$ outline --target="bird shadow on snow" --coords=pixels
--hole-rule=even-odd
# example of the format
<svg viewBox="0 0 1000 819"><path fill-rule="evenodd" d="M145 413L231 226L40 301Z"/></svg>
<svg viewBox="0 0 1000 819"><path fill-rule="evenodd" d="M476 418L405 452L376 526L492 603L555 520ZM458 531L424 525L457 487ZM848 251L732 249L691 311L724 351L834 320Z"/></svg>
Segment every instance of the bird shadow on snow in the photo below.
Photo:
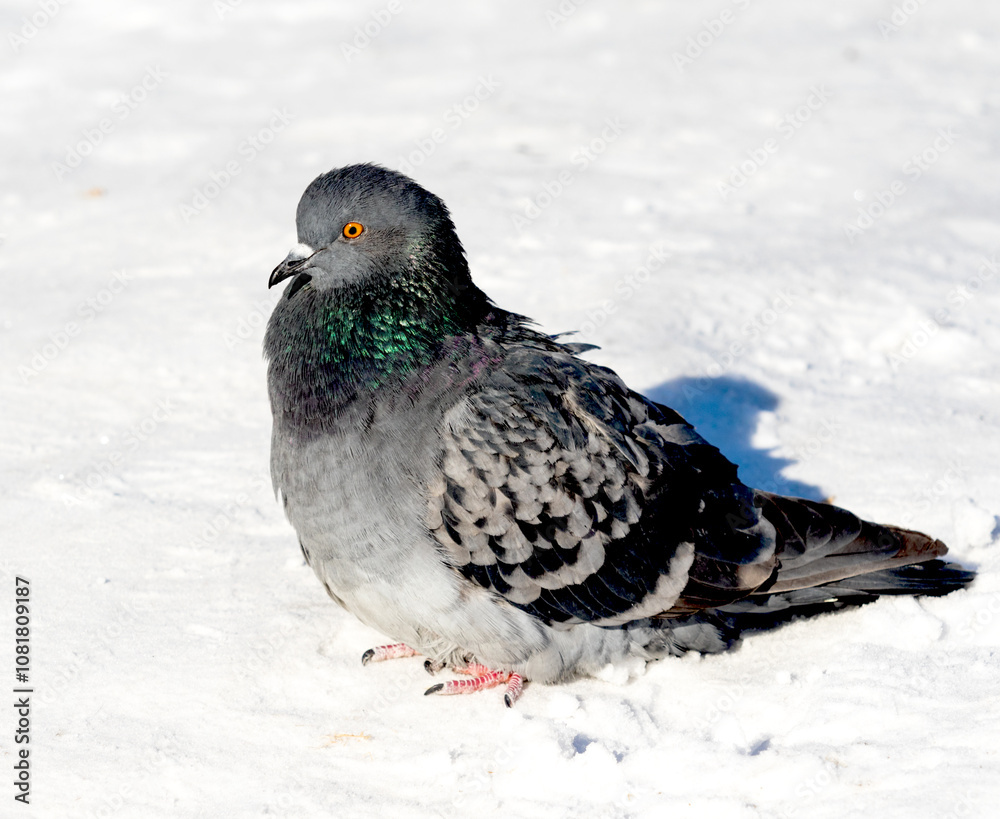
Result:
<svg viewBox="0 0 1000 819"><path fill-rule="evenodd" d="M779 397L765 388L748 380L730 376L712 378L681 377L661 384L646 392L649 397L674 409L696 428L699 433L739 467L739 478L748 486L779 494L822 501L826 495L817 486L785 477L781 473L793 460L774 456L770 450L754 447L751 441L762 413L775 410L779 404Z"/></svg>

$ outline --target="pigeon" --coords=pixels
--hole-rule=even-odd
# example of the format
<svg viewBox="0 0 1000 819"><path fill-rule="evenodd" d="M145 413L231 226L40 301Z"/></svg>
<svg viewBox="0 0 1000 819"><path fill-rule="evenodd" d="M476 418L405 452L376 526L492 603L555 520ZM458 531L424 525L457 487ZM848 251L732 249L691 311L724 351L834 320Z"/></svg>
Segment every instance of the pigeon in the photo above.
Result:
<svg viewBox="0 0 1000 819"><path fill-rule="evenodd" d="M366 651L364 663L421 654L430 673L447 669L459 675L426 691L450 695L500 686L509 707L528 681L549 684L597 674L610 664L726 650L745 632L875 599L882 594L940 595L968 585L974 574L940 559L948 550L942 542L916 531L867 522L834 505L755 490L739 481L737 468L675 411L630 389L613 371L582 358L591 346L540 333L529 319L496 306L474 282L446 204L407 176L377 165L359 163L322 174L307 187L296 209L298 243L270 275L269 288L288 280L269 320L263 342L273 426L270 468L277 497L297 534L303 555L333 600L394 642Z"/></svg>

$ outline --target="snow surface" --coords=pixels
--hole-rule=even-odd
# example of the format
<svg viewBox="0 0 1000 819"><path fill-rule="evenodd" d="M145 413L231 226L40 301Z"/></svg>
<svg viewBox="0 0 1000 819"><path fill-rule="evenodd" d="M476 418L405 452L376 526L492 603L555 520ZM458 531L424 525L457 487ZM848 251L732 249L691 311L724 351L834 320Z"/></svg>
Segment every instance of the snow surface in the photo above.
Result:
<svg viewBox="0 0 1000 819"><path fill-rule="evenodd" d="M32 607L32 805L13 802L13 709L0 717L0 815L32 817L477 816L540 817L984 817L1000 796L998 513L999 282L998 7L972 0L881 2L452 2L17 2L0 7L3 165L0 186L0 345L2 664L12 669L13 575L30 578ZM871 519L919 527L949 542L954 558L982 572L971 589L940 599L894 599L752 637L730 655L675 660L557 687L529 686L515 710L504 710L497 691L466 698L423 698L429 680L417 658L362 669L362 650L386 640L333 605L306 565L268 487L269 416L259 342L276 295L265 281L295 242L294 212L300 192L316 174L357 160L404 168L450 205L478 282L500 305L534 316L549 331L582 328L596 359L689 417L758 485L835 501Z"/></svg>

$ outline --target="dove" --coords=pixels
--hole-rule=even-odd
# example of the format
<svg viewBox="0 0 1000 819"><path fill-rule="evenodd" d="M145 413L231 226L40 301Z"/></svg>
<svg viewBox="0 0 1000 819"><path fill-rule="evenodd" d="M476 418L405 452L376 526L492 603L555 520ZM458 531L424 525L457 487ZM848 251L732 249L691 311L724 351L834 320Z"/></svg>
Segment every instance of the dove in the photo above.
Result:
<svg viewBox="0 0 1000 819"><path fill-rule="evenodd" d="M474 282L451 216L443 201L400 172L359 163L322 174L307 187L296 209L297 244L269 277L269 287L288 281L265 328L264 350L272 415L271 471L274 487L307 561L333 601L393 641L365 652L364 663L420 654L431 673L447 668L460 676L432 686L426 693L453 694L501 686L508 707L520 696L525 682L550 684L596 674L611 664L725 650L738 642L742 632L895 594L943 595L969 584L974 574L941 559L948 547L923 533L865 521L837 506L755 490L739 481L737 468L676 412L628 388L613 371L581 357L592 347L538 332L529 319L496 306Z"/></svg>

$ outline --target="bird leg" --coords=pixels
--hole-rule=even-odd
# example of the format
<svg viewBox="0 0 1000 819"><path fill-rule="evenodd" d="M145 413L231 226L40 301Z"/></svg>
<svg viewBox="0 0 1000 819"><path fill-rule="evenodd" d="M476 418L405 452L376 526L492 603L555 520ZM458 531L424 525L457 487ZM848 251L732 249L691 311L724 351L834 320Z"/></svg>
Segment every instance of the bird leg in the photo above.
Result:
<svg viewBox="0 0 1000 819"><path fill-rule="evenodd" d="M468 665L454 669L455 673L467 675L472 679L451 680L432 686L424 694L439 694L447 695L471 693L506 684L503 701L507 707L512 707L522 693L523 681L521 675L511 672L493 670L479 663L470 662ZM416 656L420 653L404 643L398 643L374 647L366 651L362 657L363 665L388 660ZM431 674L444 667L444 663L434 662L429 659L425 662L425 667Z"/></svg>
<svg viewBox="0 0 1000 819"><path fill-rule="evenodd" d="M470 663L467 667L453 669L457 673L469 675L473 679L451 680L433 686L426 690L425 695L436 694L448 695L472 693L505 684L504 702L507 707L512 707L521 694L523 687L523 678L518 673L492 670L478 663Z"/></svg>
<svg viewBox="0 0 1000 819"><path fill-rule="evenodd" d="M418 655L420 653L403 643L401 643L378 646L367 650L362 657L362 664L367 665L373 662L380 662L393 659L410 657Z"/></svg>

